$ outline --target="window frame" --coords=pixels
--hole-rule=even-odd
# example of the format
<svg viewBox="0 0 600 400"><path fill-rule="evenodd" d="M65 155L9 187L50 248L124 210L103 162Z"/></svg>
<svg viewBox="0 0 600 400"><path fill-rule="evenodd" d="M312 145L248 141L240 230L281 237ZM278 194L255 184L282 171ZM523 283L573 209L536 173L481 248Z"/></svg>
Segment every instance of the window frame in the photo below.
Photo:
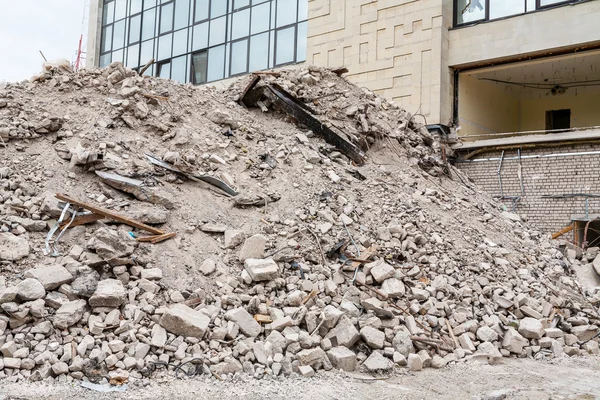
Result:
<svg viewBox="0 0 600 400"><path fill-rule="evenodd" d="M523 0L525 12L507 15L502 17L490 19L490 0L481 0L482 5L485 7L485 15L483 18L473 21L458 23L458 0L453 0L452 17L453 28L458 28L484 23L502 20L504 19L533 13L543 11L568 5L574 5L586 2L591 0L566 0L544 6L541 5L541 0L535 0L535 9L530 11L527 8L527 0Z"/></svg>

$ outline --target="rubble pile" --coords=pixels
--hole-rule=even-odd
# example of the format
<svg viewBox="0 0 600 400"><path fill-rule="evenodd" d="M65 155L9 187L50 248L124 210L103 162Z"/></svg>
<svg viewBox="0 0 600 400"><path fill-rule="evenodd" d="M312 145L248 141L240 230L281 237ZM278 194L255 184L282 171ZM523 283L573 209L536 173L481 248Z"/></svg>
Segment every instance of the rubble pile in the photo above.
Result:
<svg viewBox="0 0 600 400"><path fill-rule="evenodd" d="M221 380L244 374L256 377L298 375L309 377L319 370L386 372L400 367L414 371L459 362L497 363L504 357L546 358L598 354L600 292L595 288L583 291L573 272L574 257L566 256L540 232L529 230L518 216L501 210L458 171L436 158L438 142L407 112L325 69L288 70L262 77L264 82L273 83L312 107L322 122L365 153L365 165L356 166L338 149L262 98L253 109L239 104L250 76L223 91L141 76L117 63L105 69L84 70L74 73L52 68L31 81L0 86L0 213L0 378L11 380L85 380L115 384L142 382L165 373L211 374ZM56 198L60 192L89 204L87 214L74 211Z"/></svg>

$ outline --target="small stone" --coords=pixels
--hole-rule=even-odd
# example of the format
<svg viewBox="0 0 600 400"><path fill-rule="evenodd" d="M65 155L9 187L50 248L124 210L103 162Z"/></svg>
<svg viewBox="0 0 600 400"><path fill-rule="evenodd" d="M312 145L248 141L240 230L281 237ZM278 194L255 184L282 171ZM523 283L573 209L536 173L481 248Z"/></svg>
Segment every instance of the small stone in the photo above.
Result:
<svg viewBox="0 0 600 400"><path fill-rule="evenodd" d="M46 291L50 291L59 287L65 283L69 283L73 280L73 276L67 269L60 265L56 264L52 265L49 265L37 267L29 270L25 273L25 278L33 278L39 281L43 286Z"/></svg>
<svg viewBox="0 0 600 400"><path fill-rule="evenodd" d="M56 328L61 329L65 329L75 324L81 320L86 306L86 300L77 300L63 304L56 312L54 317L53 324Z"/></svg>
<svg viewBox="0 0 600 400"><path fill-rule="evenodd" d="M19 236L15 236L14 234L6 232L0 232L0 260L12 261L16 261L28 256L30 251L29 242L25 239Z"/></svg>
<svg viewBox="0 0 600 400"><path fill-rule="evenodd" d="M544 334L544 329L542 323L538 320L530 317L526 317L521 320L520 319L518 332L524 337L530 339L540 339Z"/></svg>
<svg viewBox="0 0 600 400"><path fill-rule="evenodd" d="M341 369L348 372L354 371L356 367L356 356L354 352L343 346L333 347L326 353L333 367L337 369Z"/></svg>
<svg viewBox="0 0 600 400"><path fill-rule="evenodd" d="M235 309L229 310L225 315L225 319L233 322L238 325L241 331L247 336L251 337L255 337L259 335L261 331L261 327L259 323L243 308L240 307Z"/></svg>
<svg viewBox="0 0 600 400"><path fill-rule="evenodd" d="M510 328L505 332L502 343L502 347L512 353L521 354L523 350L523 347L528 345L528 340L524 338L521 334L514 329Z"/></svg>
<svg viewBox="0 0 600 400"><path fill-rule="evenodd" d="M159 324L155 324L152 329L152 338L151 345L160 348L164 348L167 338L167 333L165 329L161 326Z"/></svg>
<svg viewBox="0 0 600 400"><path fill-rule="evenodd" d="M95 307L108 307L113 308L120 307L125 302L127 293L121 281L114 279L106 279L99 282L94 294L90 297L89 302L90 306Z"/></svg>
<svg viewBox="0 0 600 400"><path fill-rule="evenodd" d="M242 263L248 259L263 259L265 250L265 247L267 243L267 239L265 236L258 234L259 235L254 235L249 238L245 240L240 252L239 259Z"/></svg>
<svg viewBox="0 0 600 400"><path fill-rule="evenodd" d="M269 281L275 279L279 277L279 268L277 264L274 260L270 259L246 259L244 265L245 269L248 273L254 282Z"/></svg>
<svg viewBox="0 0 600 400"><path fill-rule="evenodd" d="M484 327L480 327L477 331L477 338L481 341L488 342L492 342L498 339L498 334L488 326L482 326Z"/></svg>
<svg viewBox="0 0 600 400"><path fill-rule="evenodd" d="M383 282L387 279L394 277L395 273L395 269L390 265L382 260L371 263L374 264L371 268L370 272L374 279L379 283Z"/></svg>
<svg viewBox="0 0 600 400"><path fill-rule="evenodd" d="M201 338L204 336L211 319L204 314L193 309L183 304L176 304L162 315L160 321L160 325L168 331L177 335Z"/></svg>
<svg viewBox="0 0 600 400"><path fill-rule="evenodd" d="M145 269L141 271L141 277L142 279L153 280L158 280L162 279L162 270L159 268L153 268L149 269Z"/></svg>
<svg viewBox="0 0 600 400"><path fill-rule="evenodd" d="M387 371L393 369L393 364L391 360L385 357L378 352L374 350L371 354L363 364L366 369L371 372L382 371Z"/></svg>
<svg viewBox="0 0 600 400"><path fill-rule="evenodd" d="M409 354L407 361L407 365L409 370L412 371L421 371L423 368L423 363L422 359L419 355L412 353L414 354Z"/></svg>
<svg viewBox="0 0 600 400"><path fill-rule="evenodd" d="M214 260L210 259L206 259L201 265L199 269L202 274L206 276L211 274L215 272L216 270L216 263Z"/></svg>
<svg viewBox="0 0 600 400"><path fill-rule="evenodd" d="M45 296L46 292L42 284L36 279L31 278L27 278L22 281L16 286L17 292L17 298L22 301L30 301L40 299Z"/></svg>
<svg viewBox="0 0 600 400"><path fill-rule="evenodd" d="M298 367L298 371L301 376L307 378L311 377L315 375L315 371L314 370L311 366L306 365L302 365Z"/></svg>
<svg viewBox="0 0 600 400"><path fill-rule="evenodd" d="M360 331L360 335L367 345L373 349L382 349L384 346L385 336L384 332L381 331L370 326L364 326Z"/></svg>
<svg viewBox="0 0 600 400"><path fill-rule="evenodd" d="M54 364L51 366L53 373L57 376L64 374L66 374L69 372L69 368L66 362L59 362Z"/></svg>

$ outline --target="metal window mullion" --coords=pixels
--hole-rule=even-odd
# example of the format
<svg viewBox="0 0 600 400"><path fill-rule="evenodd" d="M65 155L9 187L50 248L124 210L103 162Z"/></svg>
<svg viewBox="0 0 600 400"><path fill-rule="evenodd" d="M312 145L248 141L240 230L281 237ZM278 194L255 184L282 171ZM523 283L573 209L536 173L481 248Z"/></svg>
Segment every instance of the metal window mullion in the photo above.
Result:
<svg viewBox="0 0 600 400"><path fill-rule="evenodd" d="M490 17L490 0L486 0L486 4L485 17L484 21L489 21Z"/></svg>

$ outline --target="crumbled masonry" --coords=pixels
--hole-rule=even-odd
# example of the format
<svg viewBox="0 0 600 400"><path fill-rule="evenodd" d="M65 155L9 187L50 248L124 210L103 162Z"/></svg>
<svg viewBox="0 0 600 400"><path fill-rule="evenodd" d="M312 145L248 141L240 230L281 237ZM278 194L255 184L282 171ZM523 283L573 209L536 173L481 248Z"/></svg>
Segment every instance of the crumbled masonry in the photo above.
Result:
<svg viewBox="0 0 600 400"><path fill-rule="evenodd" d="M264 97L249 108L238 101L252 77L243 77L224 91L142 76L115 63L106 68L70 72L54 69L30 80L0 87L0 379L67 382L80 381L141 384L174 373L163 366L189 362L209 379L233 379L240 375L280 377L295 374L308 378L322 370L362 371L376 374L400 370L417 371L465 362L499 363L503 357L549 358L598 354L600 289L580 287L573 266L600 273L599 248L561 251L548 236L529 229L516 215L504 212L463 174L440 160L439 144L416 116L323 68L293 69L263 76L259 84L275 84L315 111L314 117L365 153L365 165L359 166ZM65 204L56 198L58 192L176 235L156 244L138 241L148 233L109 219L64 215L64 226L77 219L50 243L60 255L45 254L48 233L61 217ZM148 161L148 153L177 168L167 169Z"/></svg>

